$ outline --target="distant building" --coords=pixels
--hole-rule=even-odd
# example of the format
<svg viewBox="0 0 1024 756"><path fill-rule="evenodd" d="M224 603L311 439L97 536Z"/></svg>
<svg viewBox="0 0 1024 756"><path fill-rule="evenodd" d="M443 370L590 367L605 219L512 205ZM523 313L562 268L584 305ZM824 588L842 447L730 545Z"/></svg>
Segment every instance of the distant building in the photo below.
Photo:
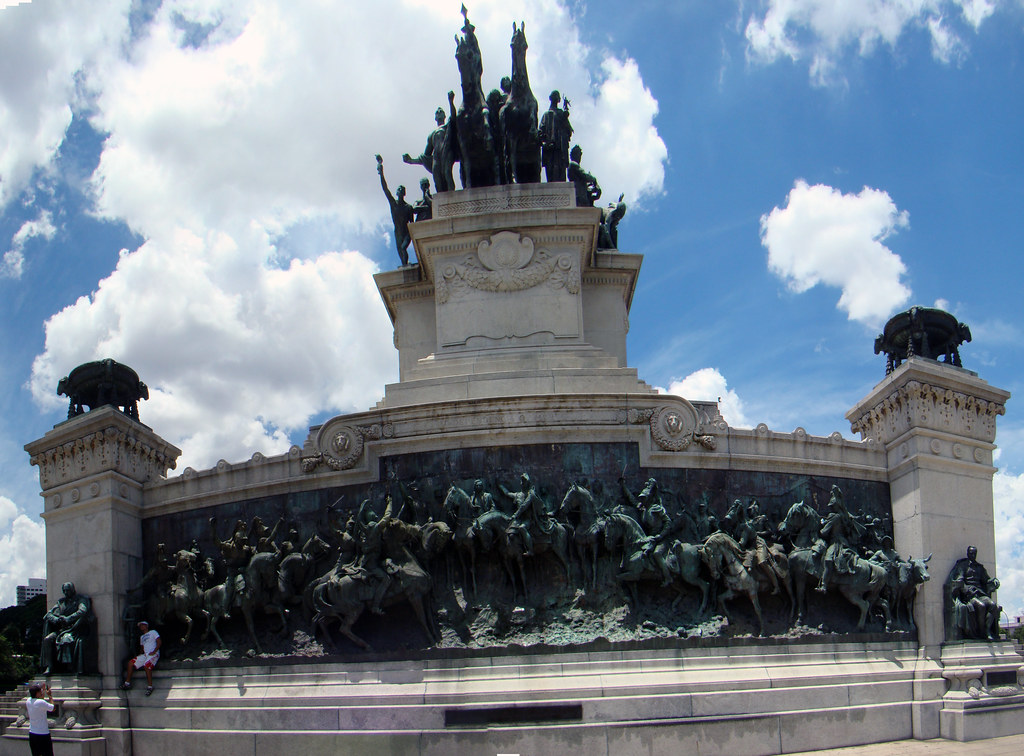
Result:
<svg viewBox="0 0 1024 756"><path fill-rule="evenodd" d="M46 579L36 578L30 578L27 586L25 585L20 585L16 587L16 597L18 605L24 605L33 598L40 595L46 595L47 591L47 586Z"/></svg>

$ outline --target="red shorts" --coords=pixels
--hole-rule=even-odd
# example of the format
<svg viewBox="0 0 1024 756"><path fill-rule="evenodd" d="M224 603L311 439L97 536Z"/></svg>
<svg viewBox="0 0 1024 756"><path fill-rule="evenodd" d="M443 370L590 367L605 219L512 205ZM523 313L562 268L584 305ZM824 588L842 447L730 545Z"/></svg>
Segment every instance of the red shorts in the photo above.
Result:
<svg viewBox="0 0 1024 756"><path fill-rule="evenodd" d="M135 657L131 660L131 664L137 669L154 669L159 657L159 652L157 652L152 655L141 654Z"/></svg>

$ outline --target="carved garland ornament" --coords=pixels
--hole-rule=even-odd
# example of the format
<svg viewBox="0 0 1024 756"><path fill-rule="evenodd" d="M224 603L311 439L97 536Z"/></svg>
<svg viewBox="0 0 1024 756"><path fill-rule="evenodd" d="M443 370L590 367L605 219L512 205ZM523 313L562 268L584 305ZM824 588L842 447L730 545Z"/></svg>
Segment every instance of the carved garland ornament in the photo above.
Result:
<svg viewBox="0 0 1024 756"><path fill-rule="evenodd" d="M994 441L996 429L996 417L1005 413L1005 405L916 381L910 381L850 424L854 432L883 443L890 441L916 425L964 435L988 442Z"/></svg>
<svg viewBox="0 0 1024 756"><path fill-rule="evenodd" d="M351 469L362 455L365 440L377 440L394 437L394 426L390 423L377 423L363 426L341 426L331 429L327 442L328 449L301 459L301 469L306 473L311 473L322 465L336 471Z"/></svg>
<svg viewBox="0 0 1024 756"><path fill-rule="evenodd" d="M659 408L630 408L627 412L627 421L631 424L640 424L649 423L653 440L662 449L669 451L683 451L695 443L709 450L714 450L718 444L714 435L697 433L695 418L689 417L677 407L666 406Z"/></svg>
<svg viewBox="0 0 1024 756"><path fill-rule="evenodd" d="M439 303L446 303L454 291L465 287L492 292L521 291L546 283L554 289L564 289L573 294L580 292L580 273L578 263L571 254L554 255L543 249L536 249L532 239L510 231L502 231L479 243L476 255L470 254L460 263L448 263L444 265L436 282L436 298Z"/></svg>
<svg viewBox="0 0 1024 756"><path fill-rule="evenodd" d="M81 477L82 472L92 473L110 469L118 469L137 480L148 480L162 477L170 469L175 469L177 455L168 454L166 450L149 445L135 436L112 426L46 450L30 458L30 464L39 466L41 483L44 490L76 477Z"/></svg>

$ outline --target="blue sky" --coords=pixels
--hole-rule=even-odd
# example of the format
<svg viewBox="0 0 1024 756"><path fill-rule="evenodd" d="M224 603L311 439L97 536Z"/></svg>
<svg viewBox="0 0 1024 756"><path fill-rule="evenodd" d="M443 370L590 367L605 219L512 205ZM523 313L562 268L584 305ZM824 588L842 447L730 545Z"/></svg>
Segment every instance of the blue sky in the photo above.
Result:
<svg viewBox="0 0 1024 756"><path fill-rule="evenodd" d="M415 187L423 172L400 162L402 152L419 153L448 88L459 89L451 36L462 26L457 4L427 0L370 4L292 3L281 0L47 0L0 2L0 483L0 606L14 602L14 587L44 569L38 481L22 447L65 417L66 403L54 394L57 380L82 361L109 356L135 367L152 392L141 419L185 451L178 470L284 451L326 416L370 407L398 373L389 324L370 275L398 263L372 156L381 152L390 184ZM962 349L964 365L994 385L1021 394L1024 326L1019 294L1024 270L1024 1L1013 0L800 0L564 3L556 0L517 0L469 7L483 47L486 89L507 72L512 21L526 21L531 82L539 101L554 87L570 97L576 138L610 201L623 191L631 207L620 228L620 248L646 255L631 318L629 357L645 380L693 399L718 398L732 424L852 436L843 414L884 375L884 359L872 353L873 338L888 315L912 304L943 305L971 327L975 340ZM999 422L996 505L1000 600L1011 614L1024 609L1024 416L1014 398Z"/></svg>

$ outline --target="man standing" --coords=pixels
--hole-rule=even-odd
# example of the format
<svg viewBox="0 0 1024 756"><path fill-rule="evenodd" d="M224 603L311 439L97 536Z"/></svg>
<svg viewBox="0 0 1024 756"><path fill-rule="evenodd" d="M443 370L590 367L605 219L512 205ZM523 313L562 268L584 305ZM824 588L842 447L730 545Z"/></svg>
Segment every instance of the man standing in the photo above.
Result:
<svg viewBox="0 0 1024 756"><path fill-rule="evenodd" d="M569 145L573 132L568 116L568 100L564 100L564 107L560 110L558 106L562 98L557 90L551 92L549 110L545 112L541 118L539 129L542 149L542 161L547 182L566 182L569 162Z"/></svg>
<svg viewBox="0 0 1024 756"><path fill-rule="evenodd" d="M436 128L428 137L424 152L419 156L414 158L408 153L403 154L403 161L408 164L422 166L431 173L436 191L442 192L455 190L454 181L452 176L453 158L452 140L450 134L450 124L445 123L446 118L444 109L440 107L435 111Z"/></svg>
<svg viewBox="0 0 1024 756"><path fill-rule="evenodd" d="M147 621L143 620L137 624L141 633L139 644L141 653L129 660L126 670L126 678L121 688L128 691L131 687L131 680L135 669L143 669L147 679L147 685L146 696L152 695L153 689L153 680L152 671L155 667L159 659L162 640L158 632L150 629Z"/></svg>
<svg viewBox="0 0 1024 756"><path fill-rule="evenodd" d="M26 706L29 722L29 741L32 756L53 756L52 740L49 730L47 714L55 710L51 688L46 684L33 683L29 688L29 697L26 701ZM47 699L41 698L44 693Z"/></svg>

